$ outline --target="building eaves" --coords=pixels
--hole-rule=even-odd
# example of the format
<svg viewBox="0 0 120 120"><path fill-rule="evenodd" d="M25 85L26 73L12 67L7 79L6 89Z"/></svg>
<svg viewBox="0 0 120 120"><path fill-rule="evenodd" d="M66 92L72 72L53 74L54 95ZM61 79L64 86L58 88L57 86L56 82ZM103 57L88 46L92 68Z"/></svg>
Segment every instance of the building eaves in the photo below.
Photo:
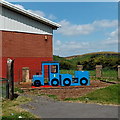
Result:
<svg viewBox="0 0 120 120"><path fill-rule="evenodd" d="M24 15L29 17L40 22L49 26L53 28L53 29L57 29L58 28L62 26L60 25L59 24L47 19L43 17L33 13L24 9L22 9L16 6L15 5L3 0L0 0L0 5L1 5L12 10Z"/></svg>

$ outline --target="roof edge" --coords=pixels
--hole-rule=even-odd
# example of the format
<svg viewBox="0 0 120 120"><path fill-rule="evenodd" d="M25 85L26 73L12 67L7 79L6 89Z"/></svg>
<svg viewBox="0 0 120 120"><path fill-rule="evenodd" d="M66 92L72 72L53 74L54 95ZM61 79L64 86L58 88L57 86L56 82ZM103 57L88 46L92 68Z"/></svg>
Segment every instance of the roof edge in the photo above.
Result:
<svg viewBox="0 0 120 120"><path fill-rule="evenodd" d="M61 25L52 21L47 19L43 17L33 13L24 9L20 8L16 6L15 5L3 0L0 0L0 5L1 3L3 7L4 6L13 10L16 10L18 12L28 16L41 22L50 26L54 29L56 30L57 28L61 27Z"/></svg>

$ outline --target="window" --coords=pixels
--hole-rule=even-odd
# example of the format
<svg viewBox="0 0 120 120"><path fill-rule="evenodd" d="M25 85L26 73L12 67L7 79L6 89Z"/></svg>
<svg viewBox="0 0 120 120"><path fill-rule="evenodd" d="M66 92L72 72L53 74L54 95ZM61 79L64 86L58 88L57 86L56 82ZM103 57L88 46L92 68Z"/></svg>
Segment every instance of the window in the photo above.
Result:
<svg viewBox="0 0 120 120"><path fill-rule="evenodd" d="M58 66L56 65L51 65L51 73L58 73Z"/></svg>

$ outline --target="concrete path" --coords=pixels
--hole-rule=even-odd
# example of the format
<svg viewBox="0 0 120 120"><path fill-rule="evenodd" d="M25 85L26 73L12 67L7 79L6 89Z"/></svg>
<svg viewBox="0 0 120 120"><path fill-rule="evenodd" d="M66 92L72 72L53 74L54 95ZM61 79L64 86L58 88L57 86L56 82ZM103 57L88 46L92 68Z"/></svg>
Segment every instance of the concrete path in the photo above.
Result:
<svg viewBox="0 0 120 120"><path fill-rule="evenodd" d="M24 105L22 105L22 108L26 109L32 113L42 118L118 118L118 106L99 105L95 104L91 104L75 103L70 103L58 101L56 101L52 99L45 96L39 96L33 97L32 95L33 101L28 103Z"/></svg>

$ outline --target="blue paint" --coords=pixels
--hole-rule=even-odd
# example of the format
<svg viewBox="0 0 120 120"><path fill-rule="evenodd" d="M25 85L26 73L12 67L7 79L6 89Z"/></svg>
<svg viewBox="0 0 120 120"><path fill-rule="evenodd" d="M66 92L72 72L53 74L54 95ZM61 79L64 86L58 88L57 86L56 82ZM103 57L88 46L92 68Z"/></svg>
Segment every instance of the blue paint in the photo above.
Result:
<svg viewBox="0 0 120 120"><path fill-rule="evenodd" d="M61 86L79 86L83 85L88 86L90 85L90 81L89 72L87 71L75 71L74 75L74 79L73 76L70 74L60 74L59 65L59 63L57 62L51 61L53 62L42 62L42 75L33 75L33 77L32 82L34 86L42 86L40 85L44 86L45 85L44 80L45 77L44 72L44 66L47 65L48 67L48 85L56 86L60 85Z"/></svg>

